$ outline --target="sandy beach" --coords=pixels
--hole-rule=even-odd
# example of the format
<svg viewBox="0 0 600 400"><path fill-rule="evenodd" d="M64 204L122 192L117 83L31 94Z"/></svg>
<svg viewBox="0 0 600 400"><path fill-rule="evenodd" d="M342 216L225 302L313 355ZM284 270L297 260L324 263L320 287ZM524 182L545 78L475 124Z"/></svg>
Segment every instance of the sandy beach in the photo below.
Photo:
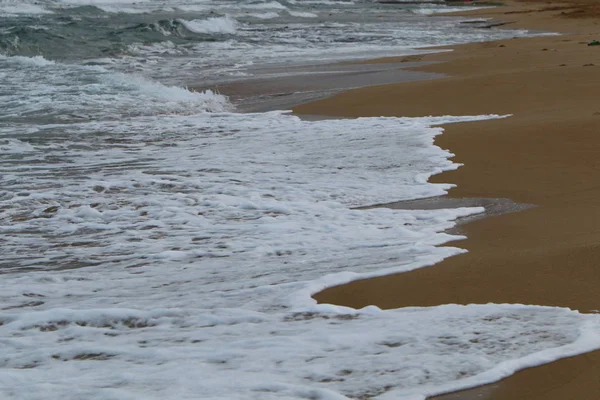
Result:
<svg viewBox="0 0 600 400"><path fill-rule="evenodd" d="M525 210L477 220L460 227L468 239L450 244L467 249L468 253L448 259L437 265L408 273L360 281L329 289L315 296L317 301L359 307L374 304L384 308L437 305L451 303L516 303L567 307L587 313L600 309L600 215L596 210L600 193L597 174L600 170L600 107L597 103L600 87L600 46L587 46L600 37L600 7L592 0L572 3L550 1L508 2L506 6L462 13L475 19L483 17L507 23L506 28L525 28L561 34L455 46L452 51L416 57L382 59L375 62L425 61L433 64L418 67L418 71L446 74L445 78L356 89L294 108L297 114L323 115L349 117L366 116L401 116L511 114L508 118L444 126L445 132L435 143L454 152L456 161L465 164L460 169L433 177L431 181L457 184L448 195L453 198L508 198L515 202L536 205ZM600 352L594 352L519 372L508 379L479 388L438 397L445 400L466 399L598 399L600 395Z"/></svg>

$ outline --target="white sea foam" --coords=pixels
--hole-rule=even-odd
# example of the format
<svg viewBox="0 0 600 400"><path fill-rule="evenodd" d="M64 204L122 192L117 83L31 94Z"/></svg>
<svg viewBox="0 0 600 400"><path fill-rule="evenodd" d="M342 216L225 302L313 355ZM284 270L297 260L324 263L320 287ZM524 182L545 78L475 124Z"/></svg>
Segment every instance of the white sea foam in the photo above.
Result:
<svg viewBox="0 0 600 400"><path fill-rule="evenodd" d="M53 12L45 8L40 4L36 2L37 3L28 2L21 0L0 0L0 17L7 17L15 15L33 15L50 14Z"/></svg>
<svg viewBox="0 0 600 400"><path fill-rule="evenodd" d="M192 20L190 21L182 19L178 20L189 30L198 33L210 33L233 34L237 31L238 22L234 19L228 16L223 17L215 17L202 20Z"/></svg>
<svg viewBox="0 0 600 400"><path fill-rule="evenodd" d="M149 3L151 0L53 0L58 3L77 5L79 6L84 5L116 5L145 3Z"/></svg>
<svg viewBox="0 0 600 400"><path fill-rule="evenodd" d="M43 67L48 66L55 65L55 61L45 59L43 56L37 56L29 57L19 56L7 57L0 54L0 61L4 61L8 63L16 63L20 64L24 66Z"/></svg>
<svg viewBox="0 0 600 400"><path fill-rule="evenodd" d="M470 375L484 359L491 364L519 351L503 351L506 341L534 352L529 358L543 360L543 345L534 342L544 337L543 343L557 345L555 353L563 355L576 348L585 348L587 340L599 340L592 330L599 328L597 322L568 310L515 306L474 306L451 306L383 312L374 311L350 314L289 314L287 321L257 313L243 313L233 310L197 310L186 312L171 310L140 311L129 309L108 309L86 310L54 309L38 312L22 313L19 317L6 313L1 317L7 322L0 329L11 345L7 354L9 373L0 377L6 398L32 399L43 394L46 399L98 398L126 399L171 398L175 392L178 399L214 398L218 399L279 398L301 398L346 399L340 392L349 396L382 394L380 398L424 399L423 394L409 388L423 383L431 394L436 381ZM517 362L506 363L494 373L495 378L506 374ZM374 377L394 388L388 392L372 383ZM583 327L589 337L580 339L579 327ZM490 377L474 375L470 383ZM469 355L460 351L468 346L475 354ZM50 380L52 385L35 385ZM563 345L574 340L576 345Z"/></svg>
<svg viewBox="0 0 600 400"><path fill-rule="evenodd" d="M279 14L275 12L267 12L263 13L249 13L245 15L248 17L249 17L261 19L273 19L279 17Z"/></svg>
<svg viewBox="0 0 600 400"><path fill-rule="evenodd" d="M309 295L323 288L355 279L424 267L462 250L435 246L457 237L443 233L456 218L482 209L428 210L352 210L353 206L440 194L450 186L427 183L429 174L457 167L447 159L450 154L431 143L440 130L429 125L494 117L378 118L308 122L276 112L265 114L209 114L124 118L114 121L40 125L24 132L21 126L5 132L32 146L19 154L32 168L1 162L2 200L3 271L12 270L0 281L0 334L4 339L0 393L7 399L160 399L164 398L279 399L315 397L329 399L393 394L399 398L410 398L499 379L518 368L599 347L599 317L558 308L503 305L446 306L382 311L373 306L359 311L330 305L316 305ZM19 272L30 267L38 272Z"/></svg>
<svg viewBox="0 0 600 400"><path fill-rule="evenodd" d="M318 17L318 15L314 13L310 12L288 10L288 12L291 16L295 17L304 18L314 18Z"/></svg>
<svg viewBox="0 0 600 400"><path fill-rule="evenodd" d="M27 15L50 14L53 12L40 6L29 4L10 4L6 5L0 2L0 13L3 17L7 17L13 15L19 15L23 14Z"/></svg>
<svg viewBox="0 0 600 400"><path fill-rule="evenodd" d="M179 11L190 12L205 12L213 9L211 6L212 3L207 3L203 2L199 4L179 4L174 8Z"/></svg>
<svg viewBox="0 0 600 400"><path fill-rule="evenodd" d="M9 154L22 154L36 151L35 148L28 143L15 139L0 139L0 154L4 155Z"/></svg>
<svg viewBox="0 0 600 400"><path fill-rule="evenodd" d="M110 13L137 14L159 11L171 11L175 10L171 7L170 8L171 2L158 1L154 0L52 0L47 3L48 7L57 8L69 8L83 6L93 6L103 11Z"/></svg>
<svg viewBox="0 0 600 400"><path fill-rule="evenodd" d="M137 14L142 14L148 12L148 10L143 8L136 8L119 6L103 5L97 5L95 6L105 12L112 13ZM162 11L170 11L170 8L163 8ZM151 11L158 11L156 8Z"/></svg>
<svg viewBox="0 0 600 400"><path fill-rule="evenodd" d="M414 14L423 15L431 15L441 13L462 12L472 10L478 10L486 8L492 8L490 7L466 7L464 6L458 7L442 6L431 5L411 10Z"/></svg>
<svg viewBox="0 0 600 400"><path fill-rule="evenodd" d="M253 9L270 9L285 10L288 8L287 7L280 3L276 1L269 1L267 2L252 3L246 4L242 4L241 6L242 8Z"/></svg>
<svg viewBox="0 0 600 400"><path fill-rule="evenodd" d="M135 43L128 46L129 52L136 55L142 55L146 57L153 55L179 55L186 54L185 49L177 46L171 41L163 41L149 44L139 43Z"/></svg>
<svg viewBox="0 0 600 400"><path fill-rule="evenodd" d="M291 4L308 5L339 5L337 6L344 5L350 5L355 3L354 1L350 1L342 0L339 1L329 0L288 0L286 1Z"/></svg>

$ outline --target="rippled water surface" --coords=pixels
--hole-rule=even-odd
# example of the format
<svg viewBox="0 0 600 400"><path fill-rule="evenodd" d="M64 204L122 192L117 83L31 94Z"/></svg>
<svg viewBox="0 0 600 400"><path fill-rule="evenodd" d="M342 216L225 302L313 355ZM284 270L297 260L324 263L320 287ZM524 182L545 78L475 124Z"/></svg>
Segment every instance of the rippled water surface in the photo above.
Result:
<svg viewBox="0 0 600 400"><path fill-rule="evenodd" d="M437 17L433 19L426 14L444 7L429 5L381 5L373 2L329 1L169 1L40 1L30 4L18 1L2 0L0 7L9 16L0 19L0 50L6 55L41 56L56 61L108 66L121 71L134 72L178 84L217 82L248 77L247 67L254 64L290 62L309 63L340 59L372 57L376 55L409 54L417 47L481 40L524 34L478 29L471 24L460 24L457 19Z"/></svg>

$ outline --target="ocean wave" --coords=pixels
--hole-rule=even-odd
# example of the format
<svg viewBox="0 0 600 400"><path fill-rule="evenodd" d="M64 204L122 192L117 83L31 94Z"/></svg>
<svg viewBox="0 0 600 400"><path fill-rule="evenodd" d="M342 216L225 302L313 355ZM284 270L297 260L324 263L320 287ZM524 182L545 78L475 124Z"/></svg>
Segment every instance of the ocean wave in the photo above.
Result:
<svg viewBox="0 0 600 400"><path fill-rule="evenodd" d="M173 35L181 37L185 36L181 29L183 25L179 20L173 19L162 19L155 22L147 22L141 23L127 28L124 30L130 30L142 33L155 32L160 34L166 37ZM146 37L147 40L152 37Z"/></svg>
<svg viewBox="0 0 600 400"><path fill-rule="evenodd" d="M4 107L0 112L3 118L13 121L35 119L51 122L80 121L88 119L113 119L125 116L172 114L191 114L205 112L220 112L228 110L230 106L226 98L210 91L202 92L192 92L184 88L165 85L137 75L112 72L98 65L88 66L71 65L47 60L40 56L32 57L16 56L12 57L0 56L0 72L9 70L13 79L2 82L8 95L4 97Z"/></svg>
<svg viewBox="0 0 600 400"><path fill-rule="evenodd" d="M4 155L9 154L22 154L36 151L29 143L16 139L0 139L0 154Z"/></svg>
<svg viewBox="0 0 600 400"><path fill-rule="evenodd" d="M314 13L311 12L299 11L288 10L289 15L294 16L292 17L307 18L314 18L318 17L318 15Z"/></svg>
<svg viewBox="0 0 600 400"><path fill-rule="evenodd" d="M286 10L288 7L276 1L266 1L268 2L247 3L243 3L239 5L241 8L252 9L267 9Z"/></svg>
<svg viewBox="0 0 600 400"><path fill-rule="evenodd" d="M40 50L40 42L44 42L45 40L54 38L56 36L46 29L38 29L32 26L24 25L19 26L10 26L0 31L0 53L5 54L23 54L30 55L39 54ZM37 40L30 40L35 38Z"/></svg>
<svg viewBox="0 0 600 400"><path fill-rule="evenodd" d="M446 13L457 12L461 11L462 12L472 10L478 10L486 7L479 6L475 7L462 6L460 7L453 7L445 5L426 5L419 8L411 9L410 12L417 15L431 15L439 13Z"/></svg>
<svg viewBox="0 0 600 400"><path fill-rule="evenodd" d="M244 15L247 17L248 17L260 19L273 19L279 17L279 14L275 12L267 12L263 13L249 13Z"/></svg>
<svg viewBox="0 0 600 400"><path fill-rule="evenodd" d="M4 60L24 66L29 66L42 67L54 65L56 64L54 61L45 59L43 56L35 56L31 57L19 56L15 56L8 58L0 55L0 60Z"/></svg>
<svg viewBox="0 0 600 400"><path fill-rule="evenodd" d="M192 12L206 12L211 10L220 9L241 10L239 9L254 10L284 10L288 7L277 1L224 2L220 3L213 3L200 0L183 0L167 2L155 0L58 0L52 1L47 5L51 8L66 8L93 7L107 13L120 14L141 14L151 12L171 12L175 11ZM35 4L30 3L33 7Z"/></svg>
<svg viewBox="0 0 600 400"><path fill-rule="evenodd" d="M285 0L289 3L295 5L330 5L345 6L354 4L357 2L350 0L296 0Z"/></svg>
<svg viewBox="0 0 600 400"><path fill-rule="evenodd" d="M149 0L54 0L55 3L62 4L80 6L92 6L115 5L129 5L149 3Z"/></svg>
<svg viewBox="0 0 600 400"><path fill-rule="evenodd" d="M234 19L228 16L222 17L214 17L201 20L198 19L189 21L184 19L178 19L178 21L184 25L186 29L194 33L211 34L232 34L236 33L238 26L238 22Z"/></svg>
<svg viewBox="0 0 600 400"><path fill-rule="evenodd" d="M134 43L128 46L127 52L131 54L147 57L153 55L153 56L160 55L178 55L189 54L184 48L176 46L172 41L164 41L150 44L140 43ZM110 61L114 63L114 59Z"/></svg>
<svg viewBox="0 0 600 400"><path fill-rule="evenodd" d="M19 15L34 15L51 14L54 12L50 10L37 3L31 3L25 2L21 0L0 0L0 17L7 17Z"/></svg>
<svg viewBox="0 0 600 400"><path fill-rule="evenodd" d="M166 18L154 21L150 18L146 18L141 22L124 25L103 25L95 18L85 18L80 21L70 15L66 22L54 23L50 21L44 21L44 25L35 25L17 24L0 29L0 53L7 55L18 55L30 57L43 54L47 59L68 60L74 58L87 58L118 57L130 55L130 49L143 43L143 47L153 46L160 47L162 43L171 42L177 48L161 54L184 54L186 46L216 39L205 35L219 35L235 33L239 24L235 19L228 17L217 17L188 21L180 19L172 19ZM79 40L75 41L71 40L72 34L78 34Z"/></svg>

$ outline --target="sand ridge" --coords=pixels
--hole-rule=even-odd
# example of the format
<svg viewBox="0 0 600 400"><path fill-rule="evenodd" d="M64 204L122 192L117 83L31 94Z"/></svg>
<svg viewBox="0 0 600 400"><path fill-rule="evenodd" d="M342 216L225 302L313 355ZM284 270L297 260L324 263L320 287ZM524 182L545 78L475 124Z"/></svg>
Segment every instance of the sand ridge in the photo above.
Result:
<svg viewBox="0 0 600 400"><path fill-rule="evenodd" d="M435 177L431 181L458 184L448 196L459 198L470 197L505 198L538 206L524 211L475 221L462 228L469 239L454 244L467 249L468 253L449 259L435 266L401 274L356 282L327 290L315 296L318 301L360 307L371 304L386 308L454 303L516 303L561 306L588 312L600 309L600 182L600 103L600 46L587 46L592 40L600 39L600 10L592 0L573 3L557 2L509 2L507 6L464 13L471 17L488 17L511 23L506 27L540 29L564 34L455 46L452 52L427 55L421 60L438 62L418 70L447 74L443 79L361 88L295 108L296 113L354 116L397 116L511 114L510 118L445 126L446 132L435 141L437 145L451 150L463 167ZM600 396L600 353L596 352L524 371L496 384L447 396L441 399L561 399L571 398L597 400Z"/></svg>

